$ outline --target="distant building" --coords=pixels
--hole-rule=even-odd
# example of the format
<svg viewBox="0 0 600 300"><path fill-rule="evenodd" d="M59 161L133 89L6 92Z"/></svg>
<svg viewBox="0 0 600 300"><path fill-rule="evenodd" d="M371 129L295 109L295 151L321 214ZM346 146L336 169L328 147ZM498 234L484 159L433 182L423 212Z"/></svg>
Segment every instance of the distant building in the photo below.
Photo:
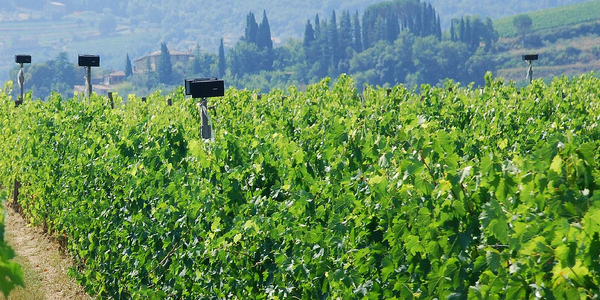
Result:
<svg viewBox="0 0 600 300"><path fill-rule="evenodd" d="M100 95L107 95L109 91L114 90L114 86L124 82L126 78L125 71L118 71L102 76L92 76L92 91ZM74 85L74 91L81 94L85 93L85 85Z"/></svg>
<svg viewBox="0 0 600 300"><path fill-rule="evenodd" d="M119 84L125 81L126 77L126 75L124 71L118 71L105 75L104 77L103 84L107 86Z"/></svg>
<svg viewBox="0 0 600 300"><path fill-rule="evenodd" d="M161 51L157 51L150 54L134 60L133 67L133 73L143 73L147 71L147 68L149 65L152 71L156 71L156 67L158 63L161 53ZM194 55L190 52L186 52L171 50L169 50L171 61L173 65L181 61L183 64L187 64L193 59Z"/></svg>

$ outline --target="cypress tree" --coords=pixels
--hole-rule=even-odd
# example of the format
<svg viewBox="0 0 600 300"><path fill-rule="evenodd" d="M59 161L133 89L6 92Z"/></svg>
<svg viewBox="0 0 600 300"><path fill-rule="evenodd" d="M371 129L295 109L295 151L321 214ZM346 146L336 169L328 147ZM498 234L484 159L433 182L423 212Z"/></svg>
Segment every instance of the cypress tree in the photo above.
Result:
<svg viewBox="0 0 600 300"><path fill-rule="evenodd" d="M386 19L383 18L378 16L375 20L373 33L370 37L371 37L371 43L374 44L379 41L387 39L387 24Z"/></svg>
<svg viewBox="0 0 600 300"><path fill-rule="evenodd" d="M450 38L452 42L455 42L456 40L456 36L455 29L454 25L455 21L453 18L451 21L450 34Z"/></svg>
<svg viewBox="0 0 600 300"><path fill-rule="evenodd" d="M219 77L224 77L226 72L226 61L224 49L223 39L221 39L219 49L218 61L218 65Z"/></svg>
<svg viewBox="0 0 600 300"><path fill-rule="evenodd" d="M395 41L399 34L400 27L397 16L393 11L389 11L386 26L387 28L386 33L387 31L386 39L391 42Z"/></svg>
<svg viewBox="0 0 600 300"><path fill-rule="evenodd" d="M349 47L353 47L353 40L352 23L349 11L344 11L340 23L340 31L339 29L340 37L340 50L343 58L345 58L346 50Z"/></svg>
<svg viewBox="0 0 600 300"><path fill-rule="evenodd" d="M132 64L129 56L127 52L125 68L125 76L128 77L132 76L133 75Z"/></svg>
<svg viewBox="0 0 600 300"><path fill-rule="evenodd" d="M467 45L471 45L472 41L472 29L470 23L470 19L468 16L466 20L465 31L465 42Z"/></svg>
<svg viewBox="0 0 600 300"><path fill-rule="evenodd" d="M438 40L440 40L441 42L442 36L441 22L439 14L437 15L436 30L437 30L436 33Z"/></svg>
<svg viewBox="0 0 600 300"><path fill-rule="evenodd" d="M421 20L422 22L421 26L422 30L422 36L426 36L430 35L430 29L429 22L430 24L429 17L429 13L428 8L426 3L423 3L422 6L422 16Z"/></svg>
<svg viewBox="0 0 600 300"><path fill-rule="evenodd" d="M327 20L321 20L319 24L320 24L320 33L317 37L316 44L316 52L318 53L316 57L319 64L318 69L316 73L317 77L322 77L327 76L328 69L332 62L331 51L331 46L328 40L330 35L330 29Z"/></svg>
<svg viewBox="0 0 600 300"><path fill-rule="evenodd" d="M358 53L362 52L363 48L362 42L362 38L360 22L358 11L357 10L354 16L353 21L354 46L354 50Z"/></svg>
<svg viewBox="0 0 600 300"><path fill-rule="evenodd" d="M259 25L257 41L257 46L261 52L261 57L260 68L265 70L269 70L272 68L274 59L273 52L273 46L271 32L269 22L265 11L263 11L263 18L260 25Z"/></svg>
<svg viewBox="0 0 600 300"><path fill-rule="evenodd" d="M462 42L466 42L465 24L464 18L462 17L461 16L460 25L460 41Z"/></svg>
<svg viewBox="0 0 600 300"><path fill-rule="evenodd" d="M495 32L492 20L488 17L487 16L485 23L485 36L486 50L490 50L494 43L496 39Z"/></svg>
<svg viewBox="0 0 600 300"><path fill-rule="evenodd" d="M414 27L414 31L415 35L420 36L424 36L423 23L423 19L422 21L423 15L422 17L422 12L418 11L416 15Z"/></svg>
<svg viewBox="0 0 600 300"><path fill-rule="evenodd" d="M335 70L337 67L342 55L341 56L339 36L337 25L337 20L335 10L332 13L332 18L329 25L329 36L331 59L332 59L331 63Z"/></svg>
<svg viewBox="0 0 600 300"><path fill-rule="evenodd" d="M318 38L318 43L322 64L326 69L331 63L331 44L329 43L330 29L328 23L326 19L321 20L321 34Z"/></svg>
<svg viewBox="0 0 600 300"><path fill-rule="evenodd" d="M258 27L258 34L257 43L258 49L262 52L261 55L262 60L260 64L260 68L264 70L270 70L273 66L273 59L274 61L273 52L273 41L271 38L271 27L269 24L269 20L267 17L267 11L263 11L263 18Z"/></svg>
<svg viewBox="0 0 600 300"><path fill-rule="evenodd" d="M313 60L316 61L320 61L322 57L322 53L323 31L321 27L321 24L320 19L318 13L315 17L315 41L313 47L314 50L312 54L313 54Z"/></svg>
<svg viewBox="0 0 600 300"><path fill-rule="evenodd" d="M201 71L202 67L200 59L200 48L199 44L197 44L196 51L192 64L192 73L195 74L200 74L202 70Z"/></svg>
<svg viewBox="0 0 600 300"><path fill-rule="evenodd" d="M476 49L479 47L480 41L480 25L482 24L479 18L474 18L471 24L471 36L470 34L471 39L470 46L472 49Z"/></svg>
<svg viewBox="0 0 600 300"><path fill-rule="evenodd" d="M370 39L369 25L370 17L366 13L363 15L362 24L362 47L364 51L370 47L370 43L369 39Z"/></svg>
<svg viewBox="0 0 600 300"><path fill-rule="evenodd" d="M257 44L258 34L258 32L259 28L254 15L251 11L247 16L246 26L245 30L245 34L243 38L243 40L249 43Z"/></svg>
<svg viewBox="0 0 600 300"><path fill-rule="evenodd" d="M315 31L309 19L307 22L305 28L303 43L304 48L306 49L312 45L315 40Z"/></svg>
<svg viewBox="0 0 600 300"><path fill-rule="evenodd" d="M435 11L435 10L431 4L429 2L427 11L428 13L428 25L430 29L429 34L429 35L433 35L437 37L438 33L437 26L437 17Z"/></svg>
<svg viewBox="0 0 600 300"><path fill-rule="evenodd" d="M409 17L411 18L407 18L406 23L406 28L408 28L411 32L415 33L416 31L416 25L415 27L416 18L415 18Z"/></svg>
<svg viewBox="0 0 600 300"><path fill-rule="evenodd" d="M271 32L269 22L265 11L264 10L263 14L263 18L261 23L258 28L257 43L258 48L262 50L263 49L272 49L273 47Z"/></svg>
<svg viewBox="0 0 600 300"><path fill-rule="evenodd" d="M173 78L172 64L170 54L167 45L163 42L161 45L161 52L157 68L159 80L162 83L169 84L172 82Z"/></svg>
<svg viewBox="0 0 600 300"><path fill-rule="evenodd" d="M318 13L315 17L315 36L318 38L321 33L320 19Z"/></svg>
<svg viewBox="0 0 600 300"><path fill-rule="evenodd" d="M306 60L310 62L313 62L315 57L315 50L314 52L315 46L315 39L316 41L315 31L310 21L311 20L307 20L307 23L305 27L303 46L305 53Z"/></svg>

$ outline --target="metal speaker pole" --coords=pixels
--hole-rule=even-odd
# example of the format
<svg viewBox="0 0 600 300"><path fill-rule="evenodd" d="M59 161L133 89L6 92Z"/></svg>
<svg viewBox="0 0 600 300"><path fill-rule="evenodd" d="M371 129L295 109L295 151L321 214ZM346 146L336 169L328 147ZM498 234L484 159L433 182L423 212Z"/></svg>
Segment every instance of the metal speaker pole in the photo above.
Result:
<svg viewBox="0 0 600 300"><path fill-rule="evenodd" d="M99 67L100 65L100 57L97 55L79 55L78 58L78 65L81 67L85 67L86 69L86 96L88 100L88 105L90 102L90 98L92 91L91 67Z"/></svg>
<svg viewBox="0 0 600 300"><path fill-rule="evenodd" d="M202 138L205 139L213 139L212 126L209 114L208 115L207 99L208 98L204 97L201 102L201 122L202 120L201 128Z"/></svg>
<svg viewBox="0 0 600 300"><path fill-rule="evenodd" d="M30 64L31 62L31 56L29 55L16 55L15 58L15 62L19 64L20 68L18 74L18 78L17 78L20 89L20 96L17 102L16 103L17 106L23 103L24 99L24 86L25 82L24 71L24 64Z"/></svg>
<svg viewBox="0 0 600 300"><path fill-rule="evenodd" d="M522 59L527 62L528 66L528 68L526 78L529 82L529 84L531 84L533 80L533 61L538 60L538 54L527 54L529 55L524 55L523 54Z"/></svg>
<svg viewBox="0 0 600 300"><path fill-rule="evenodd" d="M18 75L18 82L20 89L20 94L19 101L23 102L24 96L24 79L25 81L24 74L24 64L22 63L20 63L20 69Z"/></svg>
<svg viewBox="0 0 600 300"><path fill-rule="evenodd" d="M90 97L92 92L91 75L91 68L92 67L88 66L86 68L86 96L88 100L88 105L90 102Z"/></svg>
<svg viewBox="0 0 600 300"><path fill-rule="evenodd" d="M190 95L195 99L201 99L200 105L201 113L201 134L203 139L214 141L214 136L212 123L208 111L208 98L213 97L220 97L224 96L225 89L224 88L224 81L216 78L201 78L197 79L185 79L185 91L186 95Z"/></svg>

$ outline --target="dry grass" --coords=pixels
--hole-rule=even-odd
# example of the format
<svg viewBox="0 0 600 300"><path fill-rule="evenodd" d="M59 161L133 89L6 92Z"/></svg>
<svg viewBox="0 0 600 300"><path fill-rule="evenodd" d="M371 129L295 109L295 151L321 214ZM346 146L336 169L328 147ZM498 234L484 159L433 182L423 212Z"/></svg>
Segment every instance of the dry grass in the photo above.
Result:
<svg viewBox="0 0 600 300"><path fill-rule="evenodd" d="M592 71L598 72L600 69L600 61L595 61L590 63L584 64L580 63L557 66L534 66L534 78L550 78L564 75L567 76L578 75L591 72ZM525 80L525 76L527 71L527 67L523 67L498 70L497 75L508 80L513 80L517 81Z"/></svg>
<svg viewBox="0 0 600 300"><path fill-rule="evenodd" d="M581 36L566 40L561 43L555 43L548 46L541 47L537 48L519 48L511 49L502 53L512 56L519 56L524 54L533 53L531 52L542 54L549 52L563 51L568 47L573 47L578 49L584 52L592 50L600 45L600 36L592 35L586 36ZM512 38L502 38L499 43L506 45L510 45L519 44L518 39Z"/></svg>
<svg viewBox="0 0 600 300"><path fill-rule="evenodd" d="M28 260L18 254L15 258L15 262L17 262L22 267L24 275L25 287L18 287L11 292L7 300L45 300L46 298L43 291L43 284L41 275L36 272L29 265ZM5 300L7 299L0 293L0 299Z"/></svg>
<svg viewBox="0 0 600 300"><path fill-rule="evenodd" d="M28 225L19 214L5 204L6 210L5 226L6 230L5 237L8 243L17 254L16 261L22 266L25 277L25 288L16 288L7 300L35 300L39 299L52 300L91 300L92 298L84 292L82 287L77 284L74 279L67 275L67 271L72 264L72 260L61 252L59 244L45 234L38 228L34 228Z"/></svg>

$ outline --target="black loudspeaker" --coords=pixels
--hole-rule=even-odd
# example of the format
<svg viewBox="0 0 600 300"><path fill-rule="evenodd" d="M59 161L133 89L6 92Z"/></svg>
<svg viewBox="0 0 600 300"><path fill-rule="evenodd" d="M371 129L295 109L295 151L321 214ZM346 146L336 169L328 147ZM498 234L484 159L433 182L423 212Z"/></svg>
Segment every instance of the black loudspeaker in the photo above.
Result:
<svg viewBox="0 0 600 300"><path fill-rule="evenodd" d="M97 55L79 55L78 60L78 65L84 67L99 67L100 65L100 57Z"/></svg>
<svg viewBox="0 0 600 300"><path fill-rule="evenodd" d="M15 58L16 63L23 64L27 64L31 63L31 56L29 55L16 55Z"/></svg>
<svg viewBox="0 0 600 300"><path fill-rule="evenodd" d="M522 58L524 61L531 61L538 60L538 54L530 54L528 55L523 55Z"/></svg>
<svg viewBox="0 0 600 300"><path fill-rule="evenodd" d="M224 96L225 90L224 85L224 81L216 78L203 78L199 79L185 79L185 89L186 95L190 95L194 98L200 98L219 97Z"/></svg>

